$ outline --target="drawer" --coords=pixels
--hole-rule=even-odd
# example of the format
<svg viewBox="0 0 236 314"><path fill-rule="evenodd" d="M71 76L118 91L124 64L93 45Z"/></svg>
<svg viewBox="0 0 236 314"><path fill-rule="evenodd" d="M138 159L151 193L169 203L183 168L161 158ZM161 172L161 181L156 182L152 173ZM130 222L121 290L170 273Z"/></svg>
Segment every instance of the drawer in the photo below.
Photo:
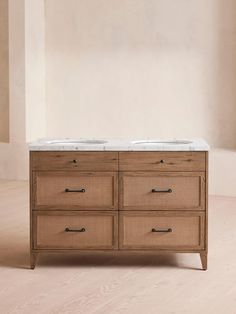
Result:
<svg viewBox="0 0 236 314"><path fill-rule="evenodd" d="M58 211L38 211L34 213L34 236L34 248L39 249L112 249L117 248L117 212L90 212Z"/></svg>
<svg viewBox="0 0 236 314"><path fill-rule="evenodd" d="M52 152L38 151L36 152L31 152L30 156L31 160L31 170L59 170L92 171L118 171L118 152L58 152Z"/></svg>
<svg viewBox="0 0 236 314"><path fill-rule="evenodd" d="M120 201L120 210L181 210L185 209L192 210L205 210L205 173L203 172L144 172L124 172L120 174L120 189L119 193Z"/></svg>
<svg viewBox="0 0 236 314"><path fill-rule="evenodd" d="M33 209L80 209L85 210L89 209L96 210L106 209L107 210L111 209L112 210L117 209L118 205L117 195L118 191L117 180L117 173L103 172L50 172L42 171L33 173Z"/></svg>
<svg viewBox="0 0 236 314"><path fill-rule="evenodd" d="M120 213L119 222L119 245L120 249L160 249L187 250L194 249L198 250L204 248L204 213L194 212L187 213L173 212L127 212L129 211Z"/></svg>
<svg viewBox="0 0 236 314"><path fill-rule="evenodd" d="M121 171L206 171L206 152L119 152L119 166Z"/></svg>

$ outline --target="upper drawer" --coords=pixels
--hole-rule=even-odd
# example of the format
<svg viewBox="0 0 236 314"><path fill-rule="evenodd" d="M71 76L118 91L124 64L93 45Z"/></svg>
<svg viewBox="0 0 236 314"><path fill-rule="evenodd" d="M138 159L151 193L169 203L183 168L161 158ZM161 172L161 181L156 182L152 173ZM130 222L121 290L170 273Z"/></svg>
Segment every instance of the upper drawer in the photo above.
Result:
<svg viewBox="0 0 236 314"><path fill-rule="evenodd" d="M120 173L120 186L119 184L120 191L119 195L120 199L119 203L122 210L201 210L205 210L205 172L128 172Z"/></svg>
<svg viewBox="0 0 236 314"><path fill-rule="evenodd" d="M117 209L118 197L117 195L118 191L117 182L118 181L116 172L67 172L52 171L54 172L46 171L40 171L38 172L33 172L33 209L68 209L91 210L113 210Z"/></svg>
<svg viewBox="0 0 236 314"><path fill-rule="evenodd" d="M205 171L206 167L206 152L119 152L119 166L121 171Z"/></svg>
<svg viewBox="0 0 236 314"><path fill-rule="evenodd" d="M40 152L31 152L31 170L61 170L94 171L118 171L118 152L56 152Z"/></svg>

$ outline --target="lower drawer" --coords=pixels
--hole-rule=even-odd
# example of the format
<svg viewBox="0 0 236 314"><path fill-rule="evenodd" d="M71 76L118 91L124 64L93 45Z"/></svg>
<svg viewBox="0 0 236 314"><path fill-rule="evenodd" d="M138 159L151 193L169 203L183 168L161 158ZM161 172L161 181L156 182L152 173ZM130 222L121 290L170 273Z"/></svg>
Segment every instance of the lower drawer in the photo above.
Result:
<svg viewBox="0 0 236 314"><path fill-rule="evenodd" d="M33 237L34 248L37 249L116 249L118 240L117 237L117 212L90 212L80 211L82 212L74 211L35 211L33 214L33 228L34 232Z"/></svg>
<svg viewBox="0 0 236 314"><path fill-rule="evenodd" d="M147 212L149 211L141 212L128 211L120 213L119 219L119 248L122 249L171 249L175 250L194 249L204 249L204 238L205 234L204 229L204 213L198 212L161 212L155 211Z"/></svg>

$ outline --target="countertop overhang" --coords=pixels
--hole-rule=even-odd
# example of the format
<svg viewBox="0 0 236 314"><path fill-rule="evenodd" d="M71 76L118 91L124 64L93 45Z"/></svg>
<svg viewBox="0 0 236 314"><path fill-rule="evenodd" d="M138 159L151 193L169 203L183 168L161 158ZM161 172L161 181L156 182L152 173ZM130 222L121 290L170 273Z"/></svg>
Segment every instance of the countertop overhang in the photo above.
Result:
<svg viewBox="0 0 236 314"><path fill-rule="evenodd" d="M158 139L140 139L132 140L110 139L88 139L54 138L44 138L38 140L34 142L29 143L28 146L30 151L209 151L210 147L206 141L202 139Z"/></svg>

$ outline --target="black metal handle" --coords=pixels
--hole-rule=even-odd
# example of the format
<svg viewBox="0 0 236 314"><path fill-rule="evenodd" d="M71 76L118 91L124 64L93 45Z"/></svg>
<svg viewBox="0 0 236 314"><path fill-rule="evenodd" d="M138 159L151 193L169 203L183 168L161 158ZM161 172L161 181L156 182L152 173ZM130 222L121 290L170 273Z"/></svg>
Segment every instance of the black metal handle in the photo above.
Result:
<svg viewBox="0 0 236 314"><path fill-rule="evenodd" d="M66 187L65 192L73 192L84 193L86 190L84 188L80 189L71 189L67 188Z"/></svg>
<svg viewBox="0 0 236 314"><path fill-rule="evenodd" d="M172 193L172 189L170 188L168 189L152 189L152 191L150 192L155 193Z"/></svg>
<svg viewBox="0 0 236 314"><path fill-rule="evenodd" d="M71 229L67 227L66 229L65 227L65 232L84 232L87 230L85 228L77 229Z"/></svg>
<svg viewBox="0 0 236 314"><path fill-rule="evenodd" d="M78 163L77 159L74 159L69 162L73 163Z"/></svg>
<svg viewBox="0 0 236 314"><path fill-rule="evenodd" d="M167 233L172 232L172 228L157 228L159 229L155 228L151 228L153 229L150 231L154 232L158 232L161 233L162 232L163 233Z"/></svg>

